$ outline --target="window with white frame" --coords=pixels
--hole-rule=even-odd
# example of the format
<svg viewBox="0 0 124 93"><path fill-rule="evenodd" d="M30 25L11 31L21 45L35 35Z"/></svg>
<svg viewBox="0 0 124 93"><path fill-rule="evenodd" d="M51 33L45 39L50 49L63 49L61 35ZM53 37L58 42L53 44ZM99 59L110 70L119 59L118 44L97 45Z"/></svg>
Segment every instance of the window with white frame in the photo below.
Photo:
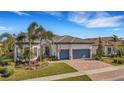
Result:
<svg viewBox="0 0 124 93"><path fill-rule="evenodd" d="M111 54L112 52L112 48L110 47L107 48L108 54Z"/></svg>

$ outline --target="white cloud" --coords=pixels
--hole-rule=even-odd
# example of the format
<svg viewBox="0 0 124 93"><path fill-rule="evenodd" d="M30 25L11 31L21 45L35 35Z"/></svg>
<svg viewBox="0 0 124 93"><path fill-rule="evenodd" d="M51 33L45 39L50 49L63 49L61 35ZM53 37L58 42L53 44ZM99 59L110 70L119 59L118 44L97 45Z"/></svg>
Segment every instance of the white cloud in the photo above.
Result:
<svg viewBox="0 0 124 93"><path fill-rule="evenodd" d="M0 26L0 31L7 31L12 30L12 28L4 26Z"/></svg>
<svg viewBox="0 0 124 93"><path fill-rule="evenodd" d="M122 24L121 20L124 19L124 16L111 16L109 13L105 12L76 12L72 13L70 16L69 14L69 19L68 20L72 22L76 23L80 25L82 25L88 28L95 28L110 27L117 27L121 25Z"/></svg>
<svg viewBox="0 0 124 93"><path fill-rule="evenodd" d="M18 11L12 11L12 13L14 13L20 16L24 15L29 16L30 14L24 12Z"/></svg>
<svg viewBox="0 0 124 93"><path fill-rule="evenodd" d="M88 21L89 15L90 17L89 13L85 12L71 12L69 15L69 21L75 22L75 23L79 24L83 24Z"/></svg>
<svg viewBox="0 0 124 93"><path fill-rule="evenodd" d="M102 18L98 18L90 20L87 20L89 21L85 24L86 26L87 27L91 28L102 27L117 27L121 25L123 23L119 21L124 18L124 16L115 16L113 17L108 17Z"/></svg>
<svg viewBox="0 0 124 93"><path fill-rule="evenodd" d="M98 12L94 12L96 13L96 18L100 18L109 17L111 15L109 13L102 11Z"/></svg>
<svg viewBox="0 0 124 93"><path fill-rule="evenodd" d="M57 11L47 11L43 12L51 15L54 16L61 16L63 14L61 12Z"/></svg>

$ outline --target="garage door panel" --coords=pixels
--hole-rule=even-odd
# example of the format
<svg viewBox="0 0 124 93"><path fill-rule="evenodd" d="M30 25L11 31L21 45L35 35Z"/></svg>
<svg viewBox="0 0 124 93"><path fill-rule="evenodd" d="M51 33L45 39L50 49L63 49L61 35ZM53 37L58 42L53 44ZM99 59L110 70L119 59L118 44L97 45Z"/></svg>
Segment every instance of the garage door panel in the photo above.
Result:
<svg viewBox="0 0 124 93"><path fill-rule="evenodd" d="M90 58L90 49L73 49L73 59L84 58Z"/></svg>
<svg viewBox="0 0 124 93"><path fill-rule="evenodd" d="M60 59L64 60L65 59L69 59L69 50L68 49L64 49L60 51Z"/></svg>

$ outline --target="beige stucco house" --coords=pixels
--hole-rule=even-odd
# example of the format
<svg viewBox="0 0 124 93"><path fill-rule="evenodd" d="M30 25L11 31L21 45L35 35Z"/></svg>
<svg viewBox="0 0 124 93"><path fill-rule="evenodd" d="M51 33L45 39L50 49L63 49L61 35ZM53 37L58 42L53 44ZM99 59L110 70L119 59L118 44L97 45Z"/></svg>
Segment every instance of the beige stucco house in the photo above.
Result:
<svg viewBox="0 0 124 93"><path fill-rule="evenodd" d="M83 39L70 36L61 36L55 35L53 38L53 43L50 48L49 45L45 44L45 42L41 45L44 45L43 50L43 54L47 56L55 56L59 59L61 60L66 59L71 59L86 58L92 58L92 42L90 42L87 40L85 40ZM35 57L38 58L40 54L40 44L38 40L37 40L33 42L32 45L32 51L36 54ZM14 58L15 62L16 60L19 56L20 52L20 50L18 46L18 43L15 43L14 54ZM28 45L28 40L27 42L23 42L23 47L27 47Z"/></svg>

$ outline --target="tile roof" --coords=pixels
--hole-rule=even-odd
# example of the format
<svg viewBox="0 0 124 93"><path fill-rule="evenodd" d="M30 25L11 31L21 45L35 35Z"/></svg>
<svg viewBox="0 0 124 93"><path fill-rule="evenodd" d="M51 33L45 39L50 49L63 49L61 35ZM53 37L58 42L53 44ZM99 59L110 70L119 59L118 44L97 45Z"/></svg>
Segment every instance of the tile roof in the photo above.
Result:
<svg viewBox="0 0 124 93"><path fill-rule="evenodd" d="M115 42L114 42L112 37L101 37L102 41L103 44L106 45L114 45L116 43ZM98 45L99 43L99 38L88 38L84 40L88 40L94 43L92 44L94 45ZM117 44L121 45L124 45L124 40L120 39L116 42Z"/></svg>
<svg viewBox="0 0 124 93"><path fill-rule="evenodd" d="M83 39L79 38L66 35L62 36L55 35L53 38L53 42L55 43L59 43L60 45L60 43L65 44L91 44L93 43L88 40Z"/></svg>
<svg viewBox="0 0 124 93"><path fill-rule="evenodd" d="M67 35L62 36L56 35L54 35L53 38L53 42L57 44L87 44L98 45L99 43L99 38L89 38L85 39L74 37ZM116 43L114 42L112 37L101 37L102 39L103 44L106 45L113 45ZM124 45L124 39L120 38L118 42L116 42L120 45ZM38 40L35 40L33 43L37 44L41 41ZM28 38L27 40L26 38L24 43L28 43Z"/></svg>

